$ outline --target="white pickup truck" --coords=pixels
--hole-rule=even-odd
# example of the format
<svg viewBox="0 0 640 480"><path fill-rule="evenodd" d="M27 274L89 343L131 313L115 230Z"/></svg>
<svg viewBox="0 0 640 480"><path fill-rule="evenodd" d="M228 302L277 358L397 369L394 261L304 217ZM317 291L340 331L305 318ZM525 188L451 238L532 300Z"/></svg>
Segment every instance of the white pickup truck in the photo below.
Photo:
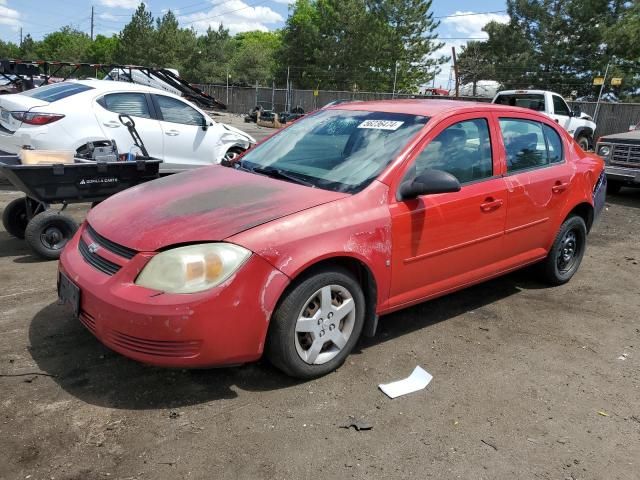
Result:
<svg viewBox="0 0 640 480"><path fill-rule="evenodd" d="M594 136L596 125L590 116L581 112L579 107L575 106L573 112L568 106L564 99L558 94L550 91L538 90L506 90L498 93L491 103L522 107L545 113L571 134L584 151L594 148Z"/></svg>

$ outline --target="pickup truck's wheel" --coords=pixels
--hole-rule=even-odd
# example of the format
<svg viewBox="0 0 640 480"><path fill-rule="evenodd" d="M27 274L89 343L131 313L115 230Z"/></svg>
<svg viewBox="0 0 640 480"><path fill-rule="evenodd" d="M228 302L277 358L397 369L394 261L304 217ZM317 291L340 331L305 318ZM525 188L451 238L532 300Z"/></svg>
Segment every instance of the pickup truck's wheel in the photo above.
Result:
<svg viewBox="0 0 640 480"><path fill-rule="evenodd" d="M588 151L590 146L590 141L589 137L582 135L578 137L577 142L580 147L585 151Z"/></svg>
<svg viewBox="0 0 640 480"><path fill-rule="evenodd" d="M571 216L563 223L549 252L547 257L542 264L542 276L545 281L552 285L560 285L569 281L577 271L584 255L586 245L587 231L584 220L578 216Z"/></svg>
<svg viewBox="0 0 640 480"><path fill-rule="evenodd" d="M54 260L59 258L62 250L78 229L78 224L71 218L65 215L55 211L46 211L35 216L27 225L25 232L25 239L34 252L42 258L50 260Z"/></svg>
<svg viewBox="0 0 640 480"><path fill-rule="evenodd" d="M622 183L614 180L607 180L607 194L615 194L619 193L623 185Z"/></svg>
<svg viewBox="0 0 640 480"><path fill-rule="evenodd" d="M285 294L271 320L266 345L266 355L274 365L289 375L299 378L307 379L325 375L340 366L353 348L359 337L364 324L365 300L361 287L351 274L340 268L318 272L303 279Z"/></svg>

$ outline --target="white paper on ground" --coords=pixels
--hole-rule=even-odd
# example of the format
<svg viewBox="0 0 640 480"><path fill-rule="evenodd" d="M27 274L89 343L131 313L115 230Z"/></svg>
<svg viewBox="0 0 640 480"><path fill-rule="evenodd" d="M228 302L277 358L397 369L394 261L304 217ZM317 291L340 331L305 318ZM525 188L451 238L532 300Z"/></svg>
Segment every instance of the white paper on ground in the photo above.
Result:
<svg viewBox="0 0 640 480"><path fill-rule="evenodd" d="M431 381L434 377L419 366L417 366L408 378L401 380L386 384L380 384L379 387L386 395L393 399L393 398L418 391L425 388Z"/></svg>

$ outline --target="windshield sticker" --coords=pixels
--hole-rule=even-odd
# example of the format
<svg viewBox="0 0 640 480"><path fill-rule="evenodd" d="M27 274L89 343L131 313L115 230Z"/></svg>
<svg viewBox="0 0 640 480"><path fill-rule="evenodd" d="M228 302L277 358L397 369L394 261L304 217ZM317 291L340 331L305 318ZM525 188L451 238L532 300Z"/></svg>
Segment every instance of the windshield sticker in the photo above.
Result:
<svg viewBox="0 0 640 480"><path fill-rule="evenodd" d="M358 128L373 129L388 130L395 131L405 122L401 121L381 120L366 120L356 127Z"/></svg>

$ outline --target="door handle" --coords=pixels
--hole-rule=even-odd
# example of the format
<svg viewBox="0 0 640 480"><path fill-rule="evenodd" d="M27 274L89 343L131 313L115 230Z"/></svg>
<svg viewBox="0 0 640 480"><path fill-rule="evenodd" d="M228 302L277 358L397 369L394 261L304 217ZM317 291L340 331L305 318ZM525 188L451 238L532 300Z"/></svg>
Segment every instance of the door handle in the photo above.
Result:
<svg viewBox="0 0 640 480"><path fill-rule="evenodd" d="M176 130L170 130L165 132L165 134L169 136L176 136L180 134L180 132Z"/></svg>
<svg viewBox="0 0 640 480"><path fill-rule="evenodd" d="M559 119L555 119L556 124L557 123L560 123L560 120Z"/></svg>
<svg viewBox="0 0 640 480"><path fill-rule="evenodd" d="M118 128L122 125L118 122L114 121L107 121L109 122L104 122L103 125L109 128Z"/></svg>
<svg viewBox="0 0 640 480"><path fill-rule="evenodd" d="M563 183L559 181L552 187L552 192L555 193L560 193L564 191L568 188L569 184L570 183Z"/></svg>
<svg viewBox="0 0 640 480"><path fill-rule="evenodd" d="M484 212L489 212L496 209L501 207L503 204L503 200L499 199L494 199L490 197L485 200L485 202L480 205L481 210Z"/></svg>

